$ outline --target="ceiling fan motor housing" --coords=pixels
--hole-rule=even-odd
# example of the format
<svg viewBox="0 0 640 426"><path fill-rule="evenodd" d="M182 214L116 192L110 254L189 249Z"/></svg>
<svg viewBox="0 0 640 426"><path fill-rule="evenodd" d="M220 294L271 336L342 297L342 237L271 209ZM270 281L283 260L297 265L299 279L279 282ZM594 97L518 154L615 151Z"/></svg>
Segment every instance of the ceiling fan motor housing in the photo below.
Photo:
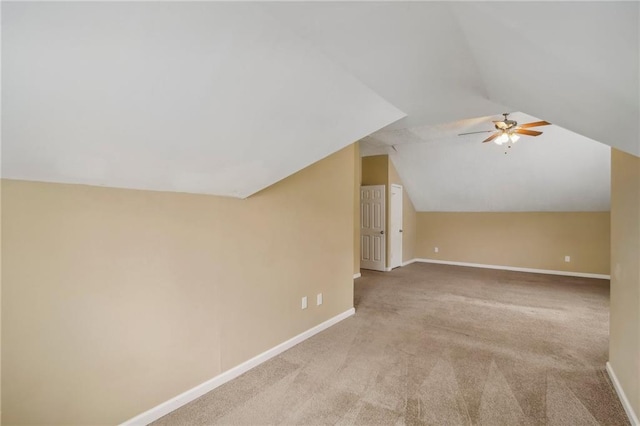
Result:
<svg viewBox="0 0 640 426"><path fill-rule="evenodd" d="M509 120L508 117L509 113L504 113L503 116L504 116L504 120L500 121L494 121L496 130L500 130L503 131L511 129L516 127L518 123L514 120Z"/></svg>

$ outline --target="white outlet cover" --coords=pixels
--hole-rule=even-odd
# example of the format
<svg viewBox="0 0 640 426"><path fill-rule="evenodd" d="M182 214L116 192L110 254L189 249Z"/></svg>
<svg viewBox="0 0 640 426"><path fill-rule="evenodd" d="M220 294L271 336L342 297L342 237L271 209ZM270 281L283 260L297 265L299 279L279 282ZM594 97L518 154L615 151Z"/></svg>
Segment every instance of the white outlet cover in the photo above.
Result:
<svg viewBox="0 0 640 426"><path fill-rule="evenodd" d="M302 309L307 309L308 305L307 296L303 296L305 297L302 297L301 306Z"/></svg>
<svg viewBox="0 0 640 426"><path fill-rule="evenodd" d="M322 305L323 301L323 297L322 293L318 293L320 294L317 294L317 306Z"/></svg>
<svg viewBox="0 0 640 426"><path fill-rule="evenodd" d="M434 252L437 253L439 252L439 248L438 247L434 247Z"/></svg>
<svg viewBox="0 0 640 426"><path fill-rule="evenodd" d="M564 260L566 261L564 262L570 262L571 259L570 256L565 256Z"/></svg>

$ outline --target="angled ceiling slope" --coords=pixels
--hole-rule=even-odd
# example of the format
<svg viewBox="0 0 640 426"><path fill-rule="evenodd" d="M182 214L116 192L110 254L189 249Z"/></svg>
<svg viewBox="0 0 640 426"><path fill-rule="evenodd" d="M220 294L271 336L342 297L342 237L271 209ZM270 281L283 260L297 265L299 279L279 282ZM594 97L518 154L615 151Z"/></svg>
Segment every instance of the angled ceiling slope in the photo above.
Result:
<svg viewBox="0 0 640 426"><path fill-rule="evenodd" d="M398 129L452 122L466 118L499 114L505 111L523 111L541 117L579 134L636 155L640 155L640 44L639 37L640 4L636 2L573 2L357 2L275 3L267 8L275 17L312 43L378 93L407 113L408 117L389 126Z"/></svg>
<svg viewBox="0 0 640 426"><path fill-rule="evenodd" d="M2 175L9 178L247 197L363 137L403 117L403 113L300 38L284 28L258 5L202 2L186 3L115 2L111 3L2 3L3 113L2 140Z"/></svg>
<svg viewBox="0 0 640 426"><path fill-rule="evenodd" d="M465 117L486 115L505 110L505 107L490 100L472 53L449 4L442 2L277 2L266 4L266 8L274 17L322 51L361 81L409 115L405 118L393 124L391 128L405 128L452 121Z"/></svg>
<svg viewBox="0 0 640 426"><path fill-rule="evenodd" d="M452 3L451 6L468 43L490 99L498 103L510 106L510 110L525 111L595 140L640 157L640 2L579 2L492 2Z"/></svg>
<svg viewBox="0 0 640 426"><path fill-rule="evenodd" d="M640 156L640 114L638 2L319 2L315 3L275 3L267 10L382 96L406 112L409 116L369 136L361 146L363 154L390 153L418 210L472 211L577 210L607 210L609 206L609 146ZM493 149L454 136L478 123L499 117L505 111L522 111L554 123L553 129L545 129L545 135L528 144L525 139L512 155L500 157Z"/></svg>

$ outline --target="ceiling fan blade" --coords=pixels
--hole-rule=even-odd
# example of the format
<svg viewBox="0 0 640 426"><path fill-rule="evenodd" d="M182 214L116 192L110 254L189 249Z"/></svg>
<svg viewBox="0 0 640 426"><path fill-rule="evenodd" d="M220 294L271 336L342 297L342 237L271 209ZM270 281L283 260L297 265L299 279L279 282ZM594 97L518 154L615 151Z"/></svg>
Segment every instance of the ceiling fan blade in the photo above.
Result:
<svg viewBox="0 0 640 426"><path fill-rule="evenodd" d="M475 134L481 133L494 132L494 130L485 130L487 131L482 131L470 132L458 134L458 136L466 135Z"/></svg>
<svg viewBox="0 0 640 426"><path fill-rule="evenodd" d="M531 130L521 129L517 128L519 129L514 130L514 133L516 133L531 136L538 136L542 134L543 132Z"/></svg>
<svg viewBox="0 0 640 426"><path fill-rule="evenodd" d="M483 143L489 142L498 137L500 133L501 132L497 132L495 133L483 141Z"/></svg>
<svg viewBox="0 0 640 426"><path fill-rule="evenodd" d="M518 126L520 128L526 128L542 126L550 125L552 124L546 121L539 121L537 122L526 123Z"/></svg>

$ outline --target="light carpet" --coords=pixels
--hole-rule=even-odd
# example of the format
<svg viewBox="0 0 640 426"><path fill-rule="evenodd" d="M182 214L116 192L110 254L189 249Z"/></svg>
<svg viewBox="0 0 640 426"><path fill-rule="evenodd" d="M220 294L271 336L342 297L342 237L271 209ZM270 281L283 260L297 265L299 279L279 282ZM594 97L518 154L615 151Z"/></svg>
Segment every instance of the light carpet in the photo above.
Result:
<svg viewBox="0 0 640 426"><path fill-rule="evenodd" d="M609 307L609 281L429 264L413 264L385 273L363 271L363 277L355 281L356 315L315 336L157 421L157 425L233 424L238 425L287 424L296 425L326 424L347 425L622 425L629 424L605 370L608 351Z"/></svg>

